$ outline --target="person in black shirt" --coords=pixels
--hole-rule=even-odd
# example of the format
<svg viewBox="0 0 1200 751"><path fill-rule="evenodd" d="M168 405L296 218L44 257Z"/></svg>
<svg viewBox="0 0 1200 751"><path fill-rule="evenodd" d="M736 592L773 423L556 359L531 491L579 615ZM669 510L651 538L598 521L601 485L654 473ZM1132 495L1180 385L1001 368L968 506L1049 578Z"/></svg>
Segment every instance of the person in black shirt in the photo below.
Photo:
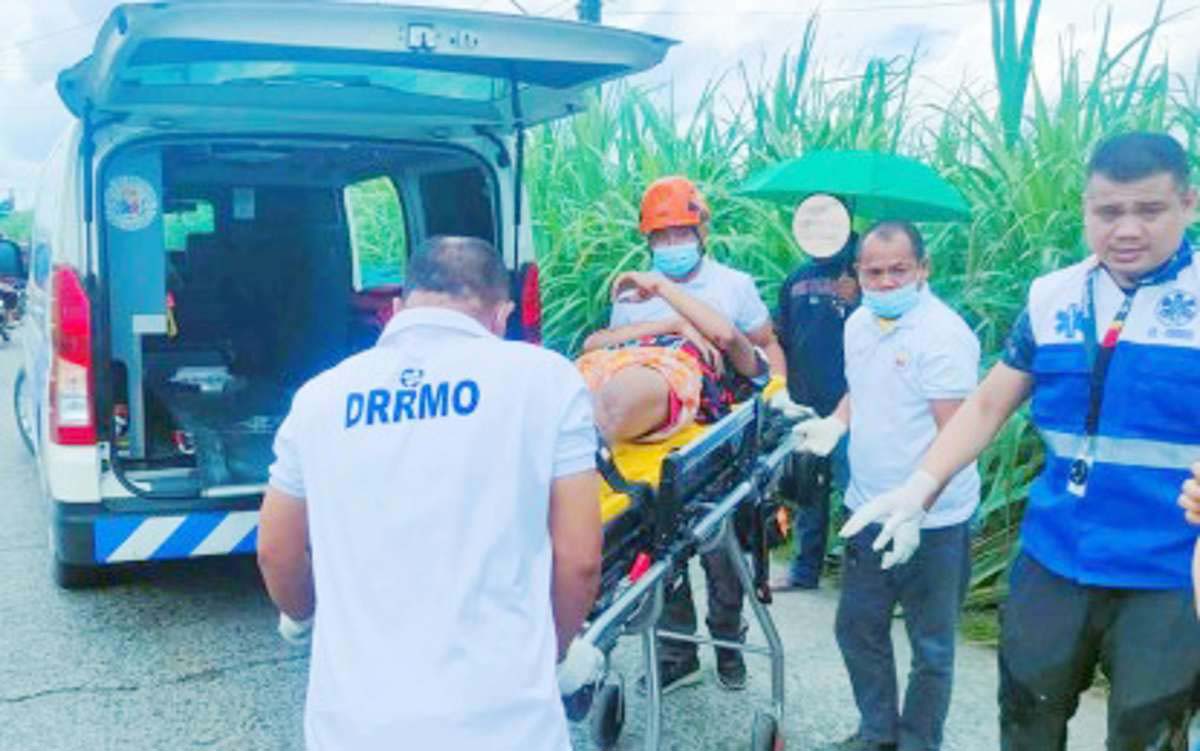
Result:
<svg viewBox="0 0 1200 751"><path fill-rule="evenodd" d="M779 338L785 353L789 396L794 402L812 407L821 417L829 416L845 393L843 330L845 321L858 305L860 292L853 268L857 234L851 233L843 248L829 258L815 258L795 270L781 285L778 312ZM825 553L829 518L831 485L846 486L847 466L844 440L831 456L796 455L783 486L784 493L800 506L793 523L795 554L786 573L772 582L774 591L817 588Z"/></svg>

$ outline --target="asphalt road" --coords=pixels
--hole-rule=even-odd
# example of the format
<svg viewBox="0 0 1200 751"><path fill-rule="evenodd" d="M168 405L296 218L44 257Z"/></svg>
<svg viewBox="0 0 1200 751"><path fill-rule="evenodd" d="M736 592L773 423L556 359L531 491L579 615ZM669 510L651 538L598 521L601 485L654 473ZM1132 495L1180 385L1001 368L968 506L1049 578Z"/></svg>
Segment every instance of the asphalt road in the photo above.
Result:
<svg viewBox="0 0 1200 751"><path fill-rule="evenodd" d="M282 642L274 632L275 616L251 560L211 560L123 571L105 588L74 592L59 591L49 580L46 521L33 466L18 438L9 405L20 345L0 345L0 751L70 751L220 749L241 751L302 749L301 719L307 669L306 654ZM786 645L787 716L784 727L789 749L811 749L849 734L857 723L850 690L832 634L836 594L826 591L780 595L772 610ZM714 687L711 649L701 654L710 678L702 685L669 696L665 708L663 749L746 749L753 708L768 706L769 675L765 661L752 656L749 690L731 695ZM990 649L965 645L960 648L953 703L946 731L945 751L974 751L997 748L995 655ZM1071 750L1103 748L1104 699L1088 694L1072 727ZM630 700L621 749L642 749L643 703L635 694ZM632 684L638 674L639 644L631 639L619 647L614 660ZM575 728L576 749L592 749L586 727ZM397 700L419 688L397 675ZM898 662L909 660L897 625Z"/></svg>

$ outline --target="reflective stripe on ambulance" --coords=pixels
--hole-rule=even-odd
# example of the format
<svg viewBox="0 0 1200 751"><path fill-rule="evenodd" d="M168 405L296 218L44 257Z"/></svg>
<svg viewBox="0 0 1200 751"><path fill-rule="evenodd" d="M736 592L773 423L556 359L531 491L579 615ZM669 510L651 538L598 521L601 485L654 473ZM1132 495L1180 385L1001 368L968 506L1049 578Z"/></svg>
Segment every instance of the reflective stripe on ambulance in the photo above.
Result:
<svg viewBox="0 0 1200 751"><path fill-rule="evenodd" d="M250 553L256 551L258 511L235 511L231 512L205 512L176 515L128 515L101 517L94 523L94 559L100 563L112 563L189 558L202 556Z"/></svg>

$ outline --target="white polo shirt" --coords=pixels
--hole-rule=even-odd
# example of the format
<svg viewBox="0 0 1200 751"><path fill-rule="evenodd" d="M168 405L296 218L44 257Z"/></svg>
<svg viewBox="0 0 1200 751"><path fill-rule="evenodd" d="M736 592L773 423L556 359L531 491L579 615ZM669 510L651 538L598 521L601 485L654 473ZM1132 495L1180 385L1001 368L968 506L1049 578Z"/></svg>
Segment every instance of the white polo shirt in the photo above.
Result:
<svg viewBox="0 0 1200 751"><path fill-rule="evenodd" d="M402 748L569 750L568 730L555 679L556 637L550 600L552 553L548 524L549 495L552 479L594 468L596 441L590 394L573 364L549 350L497 338L468 316L444 309L416 308L396 314L375 346L309 381L298 393L276 439L269 483L283 492L306 499L317 601L304 731L309 751L391 751Z"/></svg>
<svg viewBox="0 0 1200 751"><path fill-rule="evenodd" d="M755 331L770 321L770 314L749 275L722 264L706 254L701 261L701 268L694 277L679 285L684 291L713 307L744 333ZM635 303L618 301L613 304L609 324L611 328L641 323L661 321L679 316L666 301L657 296L644 301Z"/></svg>
<svg viewBox="0 0 1200 751"><path fill-rule="evenodd" d="M852 511L870 499L902 485L916 468L938 432L929 401L934 400L965 399L977 386L980 354L978 339L962 319L924 285L917 306L899 318L890 330L883 330L874 314L863 305L848 318L845 331L846 374L851 411L849 435L850 481L844 501ZM969 520L979 502L980 478L974 462L952 478L923 523L923 528L940 528Z"/></svg>

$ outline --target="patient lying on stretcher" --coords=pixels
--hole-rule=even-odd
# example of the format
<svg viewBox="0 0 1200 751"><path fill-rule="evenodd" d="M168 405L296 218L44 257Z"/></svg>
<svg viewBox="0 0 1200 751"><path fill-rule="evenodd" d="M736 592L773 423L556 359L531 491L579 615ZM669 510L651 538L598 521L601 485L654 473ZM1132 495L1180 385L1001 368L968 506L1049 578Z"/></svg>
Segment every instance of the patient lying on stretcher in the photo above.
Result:
<svg viewBox="0 0 1200 751"><path fill-rule="evenodd" d="M625 272L614 281L611 292L613 300L642 301L659 296L675 314L661 320L601 330L589 336L577 364L593 394L597 424L608 442L656 442L666 439L694 422L705 424L722 418L733 403L748 398L767 383L770 371L765 357L735 325L712 307L688 293L665 276L655 272Z"/></svg>

